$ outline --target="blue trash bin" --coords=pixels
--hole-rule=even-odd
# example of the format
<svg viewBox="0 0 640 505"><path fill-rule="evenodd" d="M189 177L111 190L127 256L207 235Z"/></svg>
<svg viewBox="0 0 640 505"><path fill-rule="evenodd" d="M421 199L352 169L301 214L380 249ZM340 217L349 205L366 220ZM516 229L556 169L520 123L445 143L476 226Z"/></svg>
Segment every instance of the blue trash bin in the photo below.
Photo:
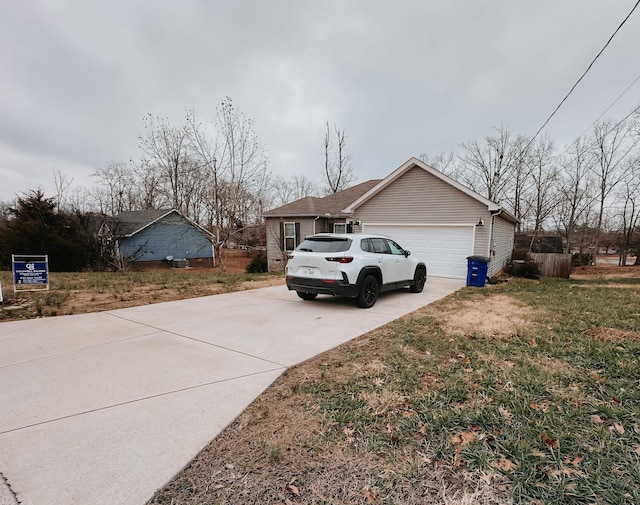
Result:
<svg viewBox="0 0 640 505"><path fill-rule="evenodd" d="M487 276L489 260L489 257L477 256L470 256L466 258L468 262L466 286L484 287Z"/></svg>

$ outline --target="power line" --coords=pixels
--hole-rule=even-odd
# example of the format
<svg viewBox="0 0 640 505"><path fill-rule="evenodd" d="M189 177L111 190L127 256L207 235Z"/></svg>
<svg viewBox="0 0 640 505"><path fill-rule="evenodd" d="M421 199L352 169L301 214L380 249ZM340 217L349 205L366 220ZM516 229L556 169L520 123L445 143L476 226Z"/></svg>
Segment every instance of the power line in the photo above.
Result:
<svg viewBox="0 0 640 505"><path fill-rule="evenodd" d="M585 129L580 136L582 136L594 126L617 102L640 80L640 74L610 105L590 124L590 126ZM631 112L633 113L635 111L635 110Z"/></svg>
<svg viewBox="0 0 640 505"><path fill-rule="evenodd" d="M596 61L608 46L619 31L633 13L640 3L640 0L638 0L629 13L620 24L603 47L594 58L583 73L558 105L530 140L522 151L521 155L525 153L536 138L545 127L572 93L577 86L582 80L592 67Z"/></svg>

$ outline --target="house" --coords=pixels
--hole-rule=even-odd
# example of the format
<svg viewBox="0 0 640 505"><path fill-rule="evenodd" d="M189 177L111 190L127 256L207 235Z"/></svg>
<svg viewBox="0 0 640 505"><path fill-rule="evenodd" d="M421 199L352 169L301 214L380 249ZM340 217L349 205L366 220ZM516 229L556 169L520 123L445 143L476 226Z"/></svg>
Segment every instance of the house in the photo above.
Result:
<svg viewBox="0 0 640 505"><path fill-rule="evenodd" d="M381 181L377 180L371 180L322 198L309 196L264 213L266 228L267 256L269 271L283 271L286 260L286 254L297 246L305 236L325 232L354 232L352 216L344 213L343 209L370 190Z"/></svg>
<svg viewBox="0 0 640 505"><path fill-rule="evenodd" d="M108 227L108 233L116 242L116 249L121 262L168 262L174 266L186 266L187 262L191 266L215 266L213 243L214 238L211 233L175 209L162 209L158 210L129 211L122 212L104 224ZM103 226L101 234L106 234Z"/></svg>
<svg viewBox="0 0 640 505"><path fill-rule="evenodd" d="M488 277L499 273L510 259L514 244L516 219L497 204L485 198L416 158L411 158L382 180L368 181L352 188L321 199L305 198L265 213L267 232L267 253L270 270L282 270L287 251L293 250L303 236L322 231L345 231L377 233L389 236L426 262L430 276L466 279L467 257L472 256L489 257ZM329 206L330 202L339 203L340 210Z"/></svg>

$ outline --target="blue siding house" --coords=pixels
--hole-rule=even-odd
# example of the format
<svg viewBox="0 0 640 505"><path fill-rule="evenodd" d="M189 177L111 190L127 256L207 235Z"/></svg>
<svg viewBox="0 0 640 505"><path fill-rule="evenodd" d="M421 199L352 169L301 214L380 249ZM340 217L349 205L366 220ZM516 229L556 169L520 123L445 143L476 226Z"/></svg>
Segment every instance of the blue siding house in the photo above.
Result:
<svg viewBox="0 0 640 505"><path fill-rule="evenodd" d="M213 245L214 237L211 233L194 222L175 209L135 211L123 212L114 217L111 223L111 234L117 242L117 250L121 261L136 262L164 261L171 263L183 260L196 260L204 266L215 266L215 262ZM181 267L186 262L181 262Z"/></svg>

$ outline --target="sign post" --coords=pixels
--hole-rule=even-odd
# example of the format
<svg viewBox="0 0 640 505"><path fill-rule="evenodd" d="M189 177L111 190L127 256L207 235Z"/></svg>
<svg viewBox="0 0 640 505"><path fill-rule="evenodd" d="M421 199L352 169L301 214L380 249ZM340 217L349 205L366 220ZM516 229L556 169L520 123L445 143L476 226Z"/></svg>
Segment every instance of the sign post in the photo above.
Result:
<svg viewBox="0 0 640 505"><path fill-rule="evenodd" d="M14 293L20 291L32 291L49 290L48 261L48 255L12 255L13 278L14 284Z"/></svg>

